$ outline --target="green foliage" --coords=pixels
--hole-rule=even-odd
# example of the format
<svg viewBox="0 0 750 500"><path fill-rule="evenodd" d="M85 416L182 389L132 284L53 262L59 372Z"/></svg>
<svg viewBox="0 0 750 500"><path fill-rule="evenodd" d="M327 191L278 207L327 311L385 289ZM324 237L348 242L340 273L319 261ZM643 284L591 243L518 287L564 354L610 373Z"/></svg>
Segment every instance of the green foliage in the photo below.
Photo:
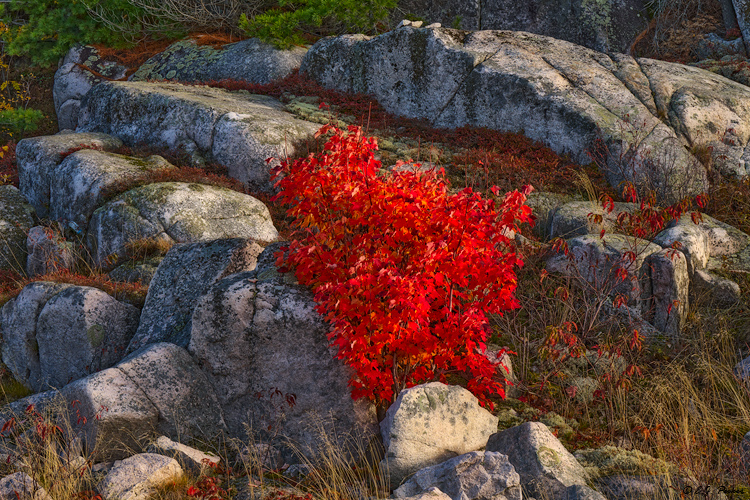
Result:
<svg viewBox="0 0 750 500"><path fill-rule="evenodd" d="M37 130L39 122L44 118L44 114L40 111L35 109L12 108L10 109L0 110L0 128L4 128L8 130L12 136L17 138L22 137L28 132L32 132Z"/></svg>
<svg viewBox="0 0 750 500"><path fill-rule="evenodd" d="M305 43L301 33L305 32L316 35L324 35L336 32L372 32L387 16L390 10L396 6L397 0L278 0L278 6L249 19L244 13L240 18L239 27L249 35L274 44L281 49Z"/></svg>
<svg viewBox="0 0 750 500"><path fill-rule="evenodd" d="M78 43L91 44L103 44L115 47L127 46L126 34L139 32L138 20L143 14L126 0L11 0L0 12L5 23L11 28L4 38L8 54L29 57L33 63L45 66L52 65L74 45ZM91 14L96 9L118 12L121 18L121 24L116 29Z"/></svg>

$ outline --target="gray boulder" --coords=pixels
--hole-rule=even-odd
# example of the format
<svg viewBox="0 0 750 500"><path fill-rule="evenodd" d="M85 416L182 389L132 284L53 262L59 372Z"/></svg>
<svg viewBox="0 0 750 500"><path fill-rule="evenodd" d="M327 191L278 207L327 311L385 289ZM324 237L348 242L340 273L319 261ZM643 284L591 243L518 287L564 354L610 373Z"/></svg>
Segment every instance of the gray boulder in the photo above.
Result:
<svg viewBox="0 0 750 500"><path fill-rule="evenodd" d="M377 430L374 406L363 400L353 401L347 384L352 372L335 358L326 336L328 329L318 313L310 292L301 286L288 284L277 278L262 279L255 271L231 275L213 285L197 303L193 312L189 351L202 367L215 387L230 433L244 436L246 423L256 439L280 447L288 464L296 461L285 441L276 436L285 436L303 453L312 458L319 457L326 447L320 432L325 432L336 446L348 453L358 452L352 445L356 440L365 447Z"/></svg>
<svg viewBox="0 0 750 500"><path fill-rule="evenodd" d="M15 472L0 479L0 500L52 500L52 498L40 484L24 472Z"/></svg>
<svg viewBox="0 0 750 500"><path fill-rule="evenodd" d="M397 498L406 498L425 493L431 488L437 488L454 500L522 500L520 477L506 456L499 453L474 451L450 459L440 464L424 468L415 473L410 479L395 490L393 496Z"/></svg>
<svg viewBox="0 0 750 500"><path fill-rule="evenodd" d="M26 241L26 235L34 224L34 210L16 187L4 184L0 189L0 269L13 270L21 273L25 271L27 258Z"/></svg>
<svg viewBox="0 0 750 500"><path fill-rule="evenodd" d="M105 82L92 89L82 100L78 132L93 131L112 133L130 145L144 143L172 149L183 147L187 153L211 157L215 161L228 167L230 176L241 181L253 189L268 191L272 189L269 171L280 159L292 154L294 141L306 138L320 127L298 119L283 110L283 105L271 97L230 92L214 88L185 86L171 83L121 82ZM276 158L276 162L266 163L268 157Z"/></svg>
<svg viewBox="0 0 750 500"><path fill-rule="evenodd" d="M158 342L169 342L185 347L190 343L191 319L195 305L199 300L215 283L232 274L254 269L262 248L251 240L245 239L226 239L206 242L177 245L168 252L159 267L151 283L142 312L139 327L128 348L128 352L132 352L146 345Z"/></svg>
<svg viewBox="0 0 750 500"><path fill-rule="evenodd" d="M101 205L106 197L127 189L129 184L144 178L150 172L176 168L160 156L155 155L144 159L87 149L75 152L63 160L55 169L50 181L50 218L66 223L72 220L80 230L85 230L95 209Z"/></svg>
<svg viewBox="0 0 750 500"><path fill-rule="evenodd" d="M647 279L642 293L646 300L643 306L644 318L658 330L674 337L678 336L681 332L687 317L689 306L689 289L690 281L686 258L680 251L665 249L653 254L646 259L645 264Z"/></svg>
<svg viewBox="0 0 750 500"><path fill-rule="evenodd" d="M700 303L709 304L715 307L726 308L730 307L738 303L741 298L741 290L739 285L733 281L704 270L700 270L695 272L692 277L691 288L691 299Z"/></svg>
<svg viewBox="0 0 750 500"><path fill-rule="evenodd" d="M627 52L636 36L647 28L648 18L643 0L637 0L589 2L585 0L575 0L565 3L530 0L522 4L509 0L484 0L472 2L457 0L434 2L423 0L403 0L398 4L401 9L426 19L427 23L438 22L444 26L470 30L506 30L530 32L565 40L603 52Z"/></svg>
<svg viewBox="0 0 750 500"><path fill-rule="evenodd" d="M435 126L458 127L466 124L506 131L523 131L528 137L541 141L559 153L570 153L577 162L589 163L588 153L600 137L606 147L600 163L613 187L630 180L640 187L656 189L664 199L675 200L707 189L706 171L686 149L685 145L725 145L742 156L746 154L750 131L741 117L750 113L750 89L711 73L687 66L617 54L607 55L560 40L521 32L497 31L464 32L447 29L418 29L406 26L372 39L358 34L320 40L307 53L300 70L329 88L374 95L386 110L399 115L430 120ZM732 128L720 141L716 134Z"/></svg>
<svg viewBox="0 0 750 500"><path fill-rule="evenodd" d="M125 349L138 325L139 311L131 305L120 302L99 289L43 282L36 282L26 286L19 296L5 305L2 312L2 327L4 342L2 348L4 361L18 381L36 391L63 386L88 374L115 365L124 355Z"/></svg>
<svg viewBox="0 0 750 500"><path fill-rule="evenodd" d="M229 238L249 238L265 244L274 241L279 237L267 207L254 197L221 187L192 183L163 182L151 184L135 188L116 197L95 211L91 218L87 235L87 245L96 264L109 269L126 257L128 244L143 239L161 240L167 243L192 243Z"/></svg>
<svg viewBox="0 0 750 500"><path fill-rule="evenodd" d="M439 489L435 487L430 487L424 491L413 496L407 497L402 500L448 500L452 497L450 497Z"/></svg>
<svg viewBox="0 0 750 500"><path fill-rule="evenodd" d="M620 213L633 211L638 208L635 204L618 202L614 203L614 209L610 212L604 209L601 203L588 201L574 201L562 205L554 212L549 233L551 238L559 237L568 238L590 234L599 235L602 230L608 233L617 232L617 218ZM601 223L597 223L590 215L602 217Z"/></svg>
<svg viewBox="0 0 750 500"><path fill-rule="evenodd" d="M170 80L186 82L202 82L229 79L245 81L249 83L265 84L284 77L299 67L307 49L300 47L295 47L289 50L279 50L254 38L226 45L219 49L215 49L209 45L199 46L192 40L183 40L170 45L165 51L150 58L130 77L130 81L139 81Z"/></svg>
<svg viewBox="0 0 750 500"><path fill-rule="evenodd" d="M526 205L532 209L532 214L536 219L534 227L532 229L534 234L543 241L548 241L551 237L551 230L554 217L558 210L567 203L573 200L571 197L557 193L533 191L527 198Z"/></svg>
<svg viewBox="0 0 750 500"><path fill-rule="evenodd" d="M95 487L104 500L148 500L154 492L155 488L175 482L181 479L184 474L182 469L176 460L162 455L147 453L132 456L116 463L103 479Z"/></svg>
<svg viewBox="0 0 750 500"><path fill-rule="evenodd" d="M31 277L60 271L64 269L71 270L76 264L76 257L74 251L73 244L65 239L56 228L36 226L29 229L26 245L28 255L26 265L27 275Z"/></svg>
<svg viewBox="0 0 750 500"><path fill-rule="evenodd" d="M569 251L567 256L561 253L548 260L547 267L549 271L567 274L579 279L596 288L597 292L607 294L622 294L626 296L630 306L641 306L641 299L646 285L646 268L643 263L651 255L662 251L661 247L648 241L616 234L610 234L601 239L599 235L585 235L567 240ZM623 280L617 274L620 269L627 271L627 279ZM626 252L634 252L635 260L630 259Z"/></svg>
<svg viewBox="0 0 750 500"><path fill-rule="evenodd" d="M50 184L55 167L63 161L65 155L73 149L96 149L109 151L122 147L122 141L110 135L98 133L61 133L55 135L30 138L19 141L16 150L19 175L19 188L21 192L35 209L39 217L48 217L49 213L50 193Z"/></svg>
<svg viewBox="0 0 750 500"><path fill-rule="evenodd" d="M95 85L108 79L118 80L125 77L127 68L111 61L104 61L99 55L96 48L89 46L76 45L72 47L63 59L54 76L53 95L54 104L60 130L69 129L76 129L81 98Z"/></svg>
<svg viewBox="0 0 750 500"><path fill-rule="evenodd" d="M498 419L479 405L477 398L467 390L458 386L448 386L436 381L403 390L387 411L384 419L380 424L386 455L380 466L388 471L391 487L396 488L407 478L422 468L440 463L450 458L483 448L489 438L497 429Z"/></svg>
<svg viewBox="0 0 750 500"><path fill-rule="evenodd" d="M0 329L3 333L2 356L3 362L17 380L23 380L38 379L41 373L38 345L36 340L37 332L37 319L49 299L66 288L73 285L45 282L32 282L21 290L18 296L10 300L5 304L0 312Z"/></svg>
<svg viewBox="0 0 750 500"><path fill-rule="evenodd" d="M196 364L185 350L172 344L155 344L129 357L117 366L96 373L65 386L60 393L69 402L76 401L75 414L70 415L71 425L82 434L85 447L98 460L105 461L122 459L142 450L158 435L166 435L174 439L213 438L224 428L223 418L211 385Z"/></svg>
<svg viewBox="0 0 750 500"><path fill-rule="evenodd" d="M565 448L542 422L528 422L492 435L487 442L486 450L506 455L519 475L524 494L538 498L565 498L569 487L576 485L587 486L588 473Z"/></svg>

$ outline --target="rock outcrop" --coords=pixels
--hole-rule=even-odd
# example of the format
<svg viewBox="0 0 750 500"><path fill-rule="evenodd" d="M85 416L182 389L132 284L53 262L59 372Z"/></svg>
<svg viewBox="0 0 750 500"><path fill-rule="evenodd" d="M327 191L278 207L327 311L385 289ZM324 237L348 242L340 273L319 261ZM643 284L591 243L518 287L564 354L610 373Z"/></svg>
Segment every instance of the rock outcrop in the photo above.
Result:
<svg viewBox="0 0 750 500"><path fill-rule="evenodd" d="M685 147L714 147L716 168L741 169L750 158L750 129L742 118L750 113L750 88L693 67L617 54L607 55L564 41L523 32L499 31L466 32L442 28L418 29L406 26L373 38L360 35L349 35L321 40L309 50L300 69L328 88L374 95L387 111L398 115L429 120L434 126L451 128L469 124L504 131L521 132L582 163L590 163L589 151L598 156L610 183L617 188L624 180L659 191L663 199L675 200L707 190L706 170Z"/></svg>
<svg viewBox="0 0 750 500"><path fill-rule="evenodd" d="M170 149L184 148L185 152L192 154L196 165L209 159L229 168L229 175L256 190L271 191L269 168L292 153L294 143L314 133L320 126L298 119L284 111L282 103L270 97L240 92L234 93L214 88L189 86L172 83L121 82L104 82L91 89L83 98L80 111L78 132L101 132L115 135L128 145L143 144ZM265 161L270 157L276 159L276 163Z"/></svg>

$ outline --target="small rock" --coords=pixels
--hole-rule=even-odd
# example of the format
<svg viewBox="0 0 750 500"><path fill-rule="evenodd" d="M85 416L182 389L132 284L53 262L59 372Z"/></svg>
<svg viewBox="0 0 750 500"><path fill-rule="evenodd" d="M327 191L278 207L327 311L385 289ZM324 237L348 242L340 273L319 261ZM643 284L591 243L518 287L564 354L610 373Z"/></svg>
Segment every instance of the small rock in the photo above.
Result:
<svg viewBox="0 0 750 500"><path fill-rule="evenodd" d="M152 453L145 453L136 455L116 463L103 480L98 483L96 487L104 500L147 500L155 488L180 479L183 475L183 471L175 459Z"/></svg>
<svg viewBox="0 0 750 500"><path fill-rule="evenodd" d="M480 405L476 397L464 388L433 382L403 390L387 411L385 419L380 423L386 454L380 466L388 470L391 487L398 487L407 477L421 469L444 461L450 458L483 448L489 436L497 430L498 419Z"/></svg>
<svg viewBox="0 0 750 500"><path fill-rule="evenodd" d="M173 458L177 461L184 470L188 471L197 476L203 471L210 467L216 466L221 462L220 458L214 455L205 453L178 442L173 441L165 436L161 436L147 448L147 453L154 453Z"/></svg>
<svg viewBox="0 0 750 500"><path fill-rule="evenodd" d="M0 479L0 500L52 500L47 491L32 478L23 472L17 472Z"/></svg>

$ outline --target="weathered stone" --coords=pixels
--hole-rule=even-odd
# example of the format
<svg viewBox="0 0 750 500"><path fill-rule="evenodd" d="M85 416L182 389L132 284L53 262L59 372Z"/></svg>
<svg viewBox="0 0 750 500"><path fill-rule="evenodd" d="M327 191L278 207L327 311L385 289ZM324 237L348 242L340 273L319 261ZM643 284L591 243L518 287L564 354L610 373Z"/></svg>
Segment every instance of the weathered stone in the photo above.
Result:
<svg viewBox="0 0 750 500"><path fill-rule="evenodd" d="M595 485L611 500L628 500L632 499L643 500L657 498L663 498L671 500L679 499L687 483L680 478L678 467L663 460L657 459L636 450L627 450L612 446L605 446L600 448L587 450L580 450L575 452L575 457L588 473Z"/></svg>
<svg viewBox="0 0 750 500"><path fill-rule="evenodd" d="M271 191L270 170L280 159L292 154L292 145L298 140L306 138L319 129L318 125L305 122L284 111L281 103L270 97L239 92L234 93L214 88L189 86L169 83L123 82L106 82L95 86L82 100L78 131L100 131L116 135L129 145L147 143L159 147L173 148L183 147L189 153L198 153L210 156L216 161L228 167L229 175L255 189ZM268 157L276 158L274 162L266 163Z"/></svg>
<svg viewBox="0 0 750 500"><path fill-rule="evenodd" d="M363 399L353 401L348 384L351 374L342 362L335 359L326 336L328 330L318 312L309 291L298 285L291 285L278 278L262 279L255 271L231 275L213 285L197 303L193 312L189 350L213 383L231 434L243 436L246 430L243 424L247 423L257 439L280 448L289 464L296 461L284 440L279 440L277 436L286 436L304 453L312 457L318 457L325 447L320 435L322 430L346 453L356 453L349 438L366 443L377 431L374 407Z"/></svg>
<svg viewBox="0 0 750 500"><path fill-rule="evenodd" d="M157 431L174 439L189 439L193 437L209 439L215 437L225 429L223 415L213 386L210 381L186 350L171 343L157 343L146 347L134 353L117 365L118 369L135 382L146 395L159 412L159 422Z"/></svg>
<svg viewBox="0 0 750 500"><path fill-rule="evenodd" d="M520 476L520 481L526 494L539 498L564 498L567 488L574 485L585 486L589 475L544 424L537 422L528 422L492 435L487 442L486 450L506 454Z"/></svg>
<svg viewBox="0 0 750 500"><path fill-rule="evenodd" d="M219 465L222 459L212 454L203 453L201 451L178 442L173 441L165 436L161 436L147 448L147 453L154 453L166 456L175 459L183 469L197 476L208 468L210 464Z"/></svg>
<svg viewBox="0 0 750 500"><path fill-rule="evenodd" d="M161 455L149 453L144 453L133 456L115 464L113 468L109 471L104 479L97 484L96 489L102 496L104 500L148 500L153 493L154 488L177 481L183 477L183 470L175 459Z"/></svg>
<svg viewBox="0 0 750 500"><path fill-rule="evenodd" d="M53 99L58 121L58 126L60 130L76 128L78 120L78 112L81 98L95 85L107 79L121 79L125 77L127 68L114 62L102 60L95 47L76 45L66 54L54 76Z"/></svg>
<svg viewBox="0 0 750 500"><path fill-rule="evenodd" d="M289 50L279 50L254 38L226 45L219 49L215 49L209 45L199 46L192 40L183 40L170 45L166 50L150 58L130 77L130 81L167 80L193 82L218 81L228 79L243 81L250 83L264 84L283 78L299 67L307 49L300 47L294 47Z"/></svg>
<svg viewBox="0 0 750 500"><path fill-rule="evenodd" d="M568 240L569 255L560 254L551 258L547 263L547 269L552 272L558 272L570 275L596 287L597 292L608 294L622 294L628 299L627 304L640 308L644 290L646 269L643 264L648 256L663 251L661 247L645 240L610 233L602 239L599 235L585 235ZM626 270L627 278L623 280L618 274L619 270Z"/></svg>
<svg viewBox="0 0 750 500"><path fill-rule="evenodd" d="M448 386L436 381L403 390L387 411L385 419L380 423L386 454L381 466L388 469L391 487L396 487L412 474L425 467L437 464L450 458L483 448L489 436L497 430L498 419L486 410L480 407L477 399L467 390L457 386Z"/></svg>
<svg viewBox="0 0 750 500"><path fill-rule="evenodd" d="M196 303L216 282L231 274L254 269L262 248L252 241L243 239L227 239L207 242L177 245L169 251L160 265L151 283L142 312L139 327L128 348L128 352L132 352L148 344L167 341L186 348L190 340L190 321Z"/></svg>
<svg viewBox="0 0 750 500"><path fill-rule="evenodd" d="M645 300L642 309L644 318L660 331L675 338L680 334L685 323L689 307L689 289L690 281L687 264L687 260L682 252L676 250L664 249L659 252L649 255L644 264L646 270L647 280L642 293Z"/></svg>
<svg viewBox="0 0 750 500"><path fill-rule="evenodd" d="M647 27L648 18L643 0L614 1L610 0L599 1L575 0L565 3L532 0L519 4L513 0L451 1L436 2L424 0L402 0L399 4L400 8L426 19L428 23L436 21L445 26L469 30L508 30L529 32L565 40L603 52L627 52L634 38Z"/></svg>
<svg viewBox="0 0 750 500"><path fill-rule="evenodd" d="M60 271L73 269L76 264L76 260L72 243L65 240L58 230L54 228L41 226L36 226L29 229L26 245L28 255L26 265L27 275L31 277Z"/></svg>
<svg viewBox="0 0 750 500"><path fill-rule="evenodd" d="M50 190L50 184L54 169L63 161L65 154L74 149L97 149L110 151L122 146L122 141L110 135L98 133L61 133L51 136L43 136L24 139L19 142L16 148L16 153L19 175L19 189L36 211L38 216L43 218L49 216Z"/></svg>
<svg viewBox="0 0 750 500"><path fill-rule="evenodd" d="M23 472L16 472L0 479L0 500L53 500L43 487L32 478Z"/></svg>
<svg viewBox="0 0 750 500"><path fill-rule="evenodd" d="M431 487L426 490L413 496L407 497L402 497L402 500L448 500L452 497L450 497L439 489L435 487Z"/></svg>
<svg viewBox="0 0 750 500"><path fill-rule="evenodd" d="M747 55L742 37L731 40L726 40L715 33L710 33L703 36L698 42L695 48L696 55L699 60L712 59L718 60L725 56L733 56L738 55L744 57L748 56Z"/></svg>
<svg viewBox="0 0 750 500"><path fill-rule="evenodd" d="M55 169L50 181L50 206L49 217L64 223L73 221L81 230L85 230L95 209L99 207L106 197L127 189L128 185L146 177L149 172L176 168L160 156L156 155L143 159L88 149L75 152L63 160Z"/></svg>
<svg viewBox="0 0 750 500"><path fill-rule="evenodd" d="M741 298L741 290L739 285L734 281L718 276L713 273L703 270L699 270L694 273L692 277L691 288L691 295L695 301L705 304L709 304L714 307L727 308L739 302Z"/></svg>
<svg viewBox="0 0 750 500"><path fill-rule="evenodd" d="M116 300L104 292L94 288L44 282L38 282L27 285L18 297L5 305L2 312L3 348L3 360L19 382L36 391L63 386L69 382L83 377L89 373L112 366L124 356L124 351L138 324L139 311L134 307Z"/></svg>
<svg viewBox="0 0 750 500"><path fill-rule="evenodd" d="M49 388L59 388L90 373L111 367L125 355L125 350L138 325L139 311L134 306L118 301L103 291L90 287L70 286L61 290L47 301L38 316L36 330L36 341L40 371L37 378L33 375L24 381L37 391Z"/></svg>
<svg viewBox="0 0 750 500"><path fill-rule="evenodd" d="M33 379L38 380L41 373L41 368L39 364L39 347L36 339L37 335L37 320L47 301L61 291L72 285L47 282L32 282L23 288L17 297L7 302L2 308L0 326L3 333L2 354L3 363L7 366L16 380L24 381L30 389L29 381Z"/></svg>
<svg viewBox="0 0 750 500"><path fill-rule="evenodd" d="M554 217L557 211L564 205L572 200L571 197L555 193L533 191L527 198L526 205L532 209L532 214L536 219L533 229L534 234L544 241L551 239L551 230Z"/></svg>
<svg viewBox="0 0 750 500"><path fill-rule="evenodd" d="M522 500L520 477L506 456L499 453L474 451L450 459L437 465L420 469L409 480L394 491L394 498L406 498L425 493L431 488L437 488L454 500Z"/></svg>
<svg viewBox="0 0 750 500"><path fill-rule="evenodd" d="M610 212L604 209L601 203L586 201L575 201L564 204L556 210L552 219L549 233L551 238L559 237L568 238L590 234L600 235L602 229L608 233L615 232L617 228L616 223L619 213L635 211L638 205L631 203L624 203L620 202L614 203L614 209ZM602 218L601 224L593 219L597 216Z"/></svg>
<svg viewBox="0 0 750 500"><path fill-rule="evenodd" d="M70 416L74 428L81 432L86 449L99 461L108 461L122 459L142 450L155 437L160 416L159 411L139 385L118 368L113 367L88 376L65 386L60 392L68 402L77 401L74 411Z"/></svg>
<svg viewBox="0 0 750 500"><path fill-rule="evenodd" d="M750 113L750 89L707 72L687 66L620 55L609 56L566 42L528 33L500 31L463 32L446 29L416 29L406 26L372 39L358 35L321 40L309 50L300 68L325 86L348 91L374 94L386 110L400 115L431 120L437 126L458 127L466 124L506 131L522 131L529 137L543 142L559 153L569 153L582 164L591 161L587 154L600 137L606 148L600 162L611 185L618 189L624 180L639 187L657 190L662 198L671 202L707 189L706 171L686 149L686 145L710 146L720 141L717 135L728 129L733 151L744 152L748 145L750 128L740 118Z"/></svg>
<svg viewBox="0 0 750 500"><path fill-rule="evenodd" d="M133 189L116 197L93 213L87 235L87 243L95 263L105 268L111 268L126 256L128 244L143 239L161 240L167 243L194 243L229 238L248 238L263 243L275 241L279 236L267 207L254 197L224 188L194 183L155 183Z"/></svg>
<svg viewBox="0 0 750 500"><path fill-rule="evenodd" d="M34 210L16 187L3 184L0 188L0 269L13 270L23 273L26 267L27 252L26 247L26 235L34 223Z"/></svg>

